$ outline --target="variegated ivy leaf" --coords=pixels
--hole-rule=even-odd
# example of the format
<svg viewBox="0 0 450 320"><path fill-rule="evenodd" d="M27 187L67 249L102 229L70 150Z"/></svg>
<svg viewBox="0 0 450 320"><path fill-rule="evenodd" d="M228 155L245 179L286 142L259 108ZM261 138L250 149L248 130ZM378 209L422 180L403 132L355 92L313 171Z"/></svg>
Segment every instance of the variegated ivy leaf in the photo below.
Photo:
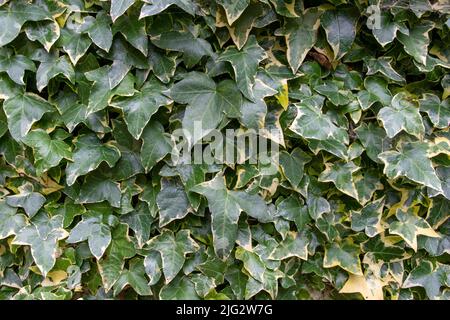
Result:
<svg viewBox="0 0 450 320"><path fill-rule="evenodd" d="M184 218L190 211L190 207L189 200L184 189L183 185L178 181L174 179L165 179L161 181L161 190L158 194L156 199L159 210L159 226L162 227L175 220Z"/></svg>
<svg viewBox="0 0 450 320"><path fill-rule="evenodd" d="M372 75L378 73L382 74L391 80L404 83L406 80L396 71L395 71L391 65L393 58L391 57L381 57L377 59L373 58L366 59L365 62L367 69L367 75Z"/></svg>
<svg viewBox="0 0 450 320"><path fill-rule="evenodd" d="M44 87L46 87L51 79L59 75L64 75L70 82L75 83L75 73L71 63L70 63L69 59L65 56L58 58L54 56L50 56L48 60L41 62L37 70L36 75L36 82L38 90L42 91Z"/></svg>
<svg viewBox="0 0 450 320"><path fill-rule="evenodd" d="M189 0L144 0L145 4L142 7L139 19L150 16L156 15L160 13L170 7L170 6L175 5L193 16L194 16L198 8L196 2Z"/></svg>
<svg viewBox="0 0 450 320"><path fill-rule="evenodd" d="M150 39L153 44L159 48L174 51L183 52L183 58L184 62L188 68L190 68L197 64L203 56L213 56L213 51L210 44L204 39L195 37L192 33L188 32L171 31L167 31L162 33L155 36Z"/></svg>
<svg viewBox="0 0 450 320"><path fill-rule="evenodd" d="M27 222L26 218L23 214L17 213L17 209L12 206L8 205L5 200L0 200L0 239L6 238L12 235L16 235L22 228L26 226Z"/></svg>
<svg viewBox="0 0 450 320"><path fill-rule="evenodd" d="M365 205L361 210L357 211L353 211L351 215L351 228L356 231L360 231L364 230L367 236L372 237L380 233L385 230L381 224L381 217L383 212L384 202L384 198L379 199Z"/></svg>
<svg viewBox="0 0 450 320"><path fill-rule="evenodd" d="M375 38L383 47L392 42L396 38L398 30L404 30L400 24L396 22L390 12L386 11L380 11L379 20L379 27L375 25L371 26L372 32Z"/></svg>
<svg viewBox="0 0 450 320"><path fill-rule="evenodd" d="M161 254L162 262L162 267L165 278L165 282L166 284L171 282L183 267L187 254L195 252L198 248L197 243L191 238L189 230L181 230L176 233L176 235L171 231L164 228L161 234L151 239L147 244L149 248L157 251Z"/></svg>
<svg viewBox="0 0 450 320"><path fill-rule="evenodd" d="M36 171L38 175L40 175L49 169L58 165L62 159L71 160L72 153L71 148L68 144L61 140L53 139L48 133L41 129L36 129L28 133L23 140L26 145L33 148L35 161Z"/></svg>
<svg viewBox="0 0 450 320"><path fill-rule="evenodd" d="M14 195L6 196L6 204L12 207L19 207L23 208L27 215L31 218L37 214L46 201L46 199L41 193L33 191L33 187L29 182L19 187L19 193Z"/></svg>
<svg viewBox="0 0 450 320"><path fill-rule="evenodd" d="M362 249L366 252L368 252L372 255L376 262L383 261L381 262L401 261L407 257L406 253L403 247L395 244L399 239L392 239L383 235L383 233L369 239L362 244Z"/></svg>
<svg viewBox="0 0 450 320"><path fill-rule="evenodd" d="M82 216L82 220L72 229L66 243L76 243L87 240L91 252L98 260L102 257L111 242L111 228L117 223L117 219L110 213L100 207L94 207Z"/></svg>
<svg viewBox="0 0 450 320"><path fill-rule="evenodd" d="M445 299L443 292L441 288L450 286L450 268L448 265L437 262L427 261L429 260L422 260L411 272L406 279L402 286L403 288L422 287L424 288L429 299Z"/></svg>
<svg viewBox="0 0 450 320"><path fill-rule="evenodd" d="M335 124L332 117L321 110L321 106L309 99L302 102L294 104L297 110L297 114L290 127L291 130L306 139L310 139L323 140L332 139L344 144L348 144L348 136L346 130Z"/></svg>
<svg viewBox="0 0 450 320"><path fill-rule="evenodd" d="M245 127L257 130L265 127L266 118L267 114L267 105L264 98L277 94L277 91L269 86L260 78L258 73L255 82L253 86L252 91L254 95L255 101L251 101L247 99L243 99L240 109L240 114L239 120Z"/></svg>
<svg viewBox="0 0 450 320"><path fill-rule="evenodd" d="M77 25L70 28L66 26L65 28L61 29L61 34L59 39L57 43L60 43L65 52L67 53L73 65L76 65L80 58L84 56L89 48L91 44L91 40L87 34L81 33L81 30L77 30Z"/></svg>
<svg viewBox="0 0 450 320"><path fill-rule="evenodd" d="M141 52L146 56L148 55L148 37L145 30L146 26L145 19L138 20L138 12L132 10L129 14L123 15L114 22L112 29L113 34L120 32L127 41L130 44Z"/></svg>
<svg viewBox="0 0 450 320"><path fill-rule="evenodd" d="M363 275L361 267L361 263L359 258L360 250L359 246L349 243L345 243L339 244L334 242L329 245L325 249L325 254L323 262L323 267L328 268L338 266L347 271L355 275Z"/></svg>
<svg viewBox="0 0 450 320"><path fill-rule="evenodd" d="M413 208L406 211L398 209L396 213L396 218L399 220L390 223L389 228L389 233L398 235L403 238L408 245L416 251L417 251L417 237L421 235L429 237L439 237L439 234L436 233L425 220L417 215L417 208Z"/></svg>
<svg viewBox="0 0 450 320"><path fill-rule="evenodd" d="M25 85L23 78L26 70L35 72L36 68L32 60L25 56L21 55L13 54L12 50L8 50L7 48L3 48L0 51L0 72L6 72L11 79L16 83L20 85Z"/></svg>
<svg viewBox="0 0 450 320"><path fill-rule="evenodd" d="M289 232L284 240L281 241L278 245L272 252L269 258L275 260L282 260L286 259L290 257L297 257L307 261L308 256L308 252L307 248L309 244L309 240L304 232L298 232L300 233L293 232Z"/></svg>
<svg viewBox="0 0 450 320"><path fill-rule="evenodd" d="M37 41L43 45L48 53L52 47L59 38L60 36L60 26L56 20L42 20L44 21L28 22L24 28L27 36L31 41Z"/></svg>
<svg viewBox="0 0 450 320"><path fill-rule="evenodd" d="M304 13L299 15L298 17L286 19L281 32L280 35L284 35L287 46L287 59L293 72L296 73L306 56L308 52L315 44L317 36L317 31L320 25L320 11L315 8L304 10Z"/></svg>
<svg viewBox="0 0 450 320"><path fill-rule="evenodd" d="M350 274L348 280L339 292L342 293L359 293L363 296L365 300L383 300L383 289L384 283L375 275L365 276Z"/></svg>
<svg viewBox="0 0 450 320"><path fill-rule="evenodd" d="M236 259L240 260L243 262L245 270L249 273L248 274L256 280L263 282L264 278L264 274L266 267L262 259L254 252L246 250L241 247L237 247L235 255Z"/></svg>
<svg viewBox="0 0 450 320"><path fill-rule="evenodd" d="M129 263L128 269L124 270L115 284L113 289L116 296L118 294L128 285L134 289L139 295L146 296L152 295L152 293L148 280L146 276L145 270L142 258L133 258Z"/></svg>
<svg viewBox="0 0 450 320"><path fill-rule="evenodd" d="M251 35L243 48L239 50L235 47L231 46L226 49L219 57L216 61L226 61L230 62L233 68L238 88L239 88L245 97L253 101L255 98L252 90L259 63L267 57L265 52L258 44L255 37Z"/></svg>
<svg viewBox="0 0 450 320"><path fill-rule="evenodd" d="M217 7L216 18L216 27L225 27L227 28L232 39L238 50L241 50L247 42L248 38L256 19L260 17L266 12L267 8L263 3L251 2L247 7L235 21L230 25L226 16L225 10L221 7Z"/></svg>
<svg viewBox="0 0 450 320"><path fill-rule="evenodd" d="M212 130L216 128L223 119L224 114L235 117L239 116L242 102L242 97L236 85L230 80L224 80L218 83L215 82L205 74L197 72L191 72L184 79L172 86L170 93L171 98L178 103L188 104L185 111L183 119L183 128L189 135L187 138L191 146L208 134ZM202 131L198 130L194 131L195 124L201 124ZM193 135L196 131L200 135Z"/></svg>
<svg viewBox="0 0 450 320"><path fill-rule="evenodd" d="M78 137L75 143L75 149L72 157L73 161L66 166L66 182L69 186L73 185L78 177L86 174L97 168L102 162L106 162L111 168L117 162L120 157L120 152L117 147L110 144L102 144L94 134L86 134Z"/></svg>
<svg viewBox="0 0 450 320"><path fill-rule="evenodd" d="M385 107L380 110L377 116L382 123L387 133L388 137L392 138L403 130L408 133L416 136L420 138L424 133L425 129L419 111L418 105L411 101L406 93L402 92L395 95L392 100L391 105Z"/></svg>
<svg viewBox="0 0 450 320"><path fill-rule="evenodd" d="M84 18L81 28L83 32L88 34L89 38L100 48L106 51L110 49L112 44L113 36L110 25L111 24L111 20L110 16L103 11L101 11L94 17L92 16L88 16Z"/></svg>
<svg viewBox="0 0 450 320"><path fill-rule="evenodd" d="M426 66L428 51L428 46L430 42L429 35L430 30L434 29L434 23L430 21L424 20L423 22L415 26L406 34L400 32L397 36L398 40L402 43L406 52L410 55L418 62Z"/></svg>
<svg viewBox="0 0 450 320"><path fill-rule="evenodd" d="M36 265L45 277L54 266L56 261L56 255L58 248L58 241L67 237L68 235L67 231L62 228L63 217L60 215L56 215L50 218L44 211L33 219L31 223L19 231L15 237L12 243L16 245L27 245L31 247L31 254Z"/></svg>
<svg viewBox="0 0 450 320"><path fill-rule="evenodd" d="M224 9L225 10L228 22L229 25L233 25L233 24L239 17L244 11L246 9L250 2L250 0L218 0L217 3L221 5Z"/></svg>
<svg viewBox="0 0 450 320"><path fill-rule="evenodd" d="M334 53L334 59L337 60L341 59L350 49L356 35L356 24L359 16L354 9L340 9L338 10L328 10L323 13L321 17L321 25L325 30L328 43L331 45Z"/></svg>
<svg viewBox="0 0 450 320"><path fill-rule="evenodd" d="M211 211L211 225L213 237L214 248L217 255L222 259L226 259L234 246L234 243L237 238L239 216L241 211L245 212L250 216L263 222L271 220L270 214L266 205L262 198L258 195L248 193L244 191L228 190L225 184L225 177L220 173L211 180L200 184L191 189L191 191L199 193L206 197Z"/></svg>
<svg viewBox="0 0 450 320"><path fill-rule="evenodd" d="M286 2L283 0L270 0L270 1L273 5L274 6L277 13L283 16L292 18L293 17L299 17L304 10L304 5L302 0L294 0L290 2Z"/></svg>
<svg viewBox="0 0 450 320"><path fill-rule="evenodd" d="M326 163L326 169L319 175L318 180L321 182L333 182L338 190L358 200L358 195L355 184L353 178L353 174L361 168L357 166L351 161L349 162L344 162Z"/></svg>
<svg viewBox="0 0 450 320"><path fill-rule="evenodd" d="M436 128L443 129L450 127L450 99L446 99L442 102L436 95L428 93L424 94L422 99L419 100L420 106L420 111L427 113L429 118L436 127Z"/></svg>
<svg viewBox="0 0 450 320"><path fill-rule="evenodd" d="M24 0L17 0L19 1L14 1L8 6L0 7L0 23L3 27L0 33L0 46L2 47L15 39L19 34L23 25L28 21L34 21L51 20L51 14L41 6L35 4L31 4Z"/></svg>
<svg viewBox="0 0 450 320"><path fill-rule="evenodd" d="M147 172L168 154L168 153L172 151L173 146L169 137L165 134L163 126L159 122L155 120L149 122L143 132L141 137L143 141L141 149L141 160L142 164Z"/></svg>
<svg viewBox="0 0 450 320"><path fill-rule="evenodd" d="M136 252L133 244L128 235L128 225L120 223L116 226L112 232L112 237L111 242L102 259L97 262L99 272L106 292L110 290L117 281L119 280L124 268L125 263L125 259L128 259L134 256Z"/></svg>
<svg viewBox="0 0 450 320"><path fill-rule="evenodd" d="M378 155L378 157L384 164L384 174L390 179L395 179L399 177L405 177L417 183L442 192L441 182L435 172L428 155L429 145L426 143L418 141L403 144L399 151L386 151Z"/></svg>
<svg viewBox="0 0 450 320"><path fill-rule="evenodd" d="M31 128L33 124L41 119L45 113L52 112L56 110L48 101L33 93L21 93L6 100L3 105L3 109L7 117L9 131L13 138L18 141L23 139Z"/></svg>
<svg viewBox="0 0 450 320"><path fill-rule="evenodd" d="M123 111L127 125L129 131L135 139L139 139L145 127L150 120L151 116L158 111L159 107L173 103L170 99L162 94L163 91L168 90L158 80L152 77L144 85L139 92L136 92L132 97L122 97L113 101L111 105L119 108Z"/></svg>
<svg viewBox="0 0 450 320"><path fill-rule="evenodd" d="M116 19L124 14L130 6L131 7L135 2L135 0L111 0L110 14L112 20L114 23Z"/></svg>

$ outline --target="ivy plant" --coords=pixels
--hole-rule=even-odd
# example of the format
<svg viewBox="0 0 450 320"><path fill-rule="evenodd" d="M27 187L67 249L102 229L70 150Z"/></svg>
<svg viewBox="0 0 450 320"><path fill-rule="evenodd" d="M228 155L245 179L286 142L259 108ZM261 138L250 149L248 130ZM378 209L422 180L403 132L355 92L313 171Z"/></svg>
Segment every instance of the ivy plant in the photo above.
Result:
<svg viewBox="0 0 450 320"><path fill-rule="evenodd" d="M0 299L450 299L450 74L450 8L447 0L69 0L0 0ZM224 135L230 130L242 137L254 131L276 150L267 151L265 161L251 159L247 147ZM194 162L174 156L181 147L210 154L210 159ZM217 145L217 133L223 134L236 156L226 160ZM182 147L176 133L185 133Z"/></svg>

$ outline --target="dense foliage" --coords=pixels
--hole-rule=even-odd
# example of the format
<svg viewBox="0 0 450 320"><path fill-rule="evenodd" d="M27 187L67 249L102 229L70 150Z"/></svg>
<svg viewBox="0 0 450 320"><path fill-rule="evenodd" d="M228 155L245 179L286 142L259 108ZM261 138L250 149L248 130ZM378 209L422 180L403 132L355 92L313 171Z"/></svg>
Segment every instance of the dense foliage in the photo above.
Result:
<svg viewBox="0 0 450 320"><path fill-rule="evenodd" d="M450 9L447 0L191 0L0 0L0 299L450 299L450 210L450 75ZM195 121L208 130L254 130L279 145L279 162L249 162L245 150L237 150L244 163L194 164L173 161L171 154L176 142L171 134L181 127L192 133ZM191 137L191 144L205 137ZM201 140L205 149L211 142Z"/></svg>

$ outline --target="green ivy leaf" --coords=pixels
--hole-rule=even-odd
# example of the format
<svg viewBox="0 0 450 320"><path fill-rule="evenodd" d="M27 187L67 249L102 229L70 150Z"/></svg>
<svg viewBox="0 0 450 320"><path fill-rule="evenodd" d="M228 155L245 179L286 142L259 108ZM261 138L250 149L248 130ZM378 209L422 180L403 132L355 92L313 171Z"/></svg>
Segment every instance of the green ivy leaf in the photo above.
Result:
<svg viewBox="0 0 450 320"><path fill-rule="evenodd" d="M148 247L159 252L161 254L162 262L162 266L166 284L171 282L176 276L182 268L185 262L186 254L195 252L198 248L197 243L191 239L189 230L179 230L175 236L172 231L164 229L161 234L151 239L148 243Z"/></svg>
<svg viewBox="0 0 450 320"><path fill-rule="evenodd" d="M323 13L321 17L321 24L325 31L328 43L331 45L334 53L334 59L337 60L341 59L350 49L356 35L356 25L358 18L358 14L352 9L342 9L338 10L328 10Z"/></svg>
<svg viewBox="0 0 450 320"><path fill-rule="evenodd" d="M32 93L22 93L6 100L3 105L3 109L7 117L9 130L13 138L18 141L23 139L31 128L34 123L40 120L45 113L52 112L55 110L52 104L51 104L39 96Z"/></svg>
<svg viewBox="0 0 450 320"><path fill-rule="evenodd" d="M66 168L66 181L69 186L73 185L78 177L86 174L97 168L102 162L106 162L111 167L113 167L120 157L120 151L114 146L110 144L102 144L95 135L91 134L79 136L75 144L75 149L72 156L73 162L69 163Z"/></svg>
<svg viewBox="0 0 450 320"><path fill-rule="evenodd" d="M238 116L240 107L242 103L242 97L237 88L230 80L225 80L217 84L210 78L204 74L196 72L192 72L171 88L170 95L173 100L179 103L188 104L183 119L183 128L190 135L187 138L191 146L208 134L212 130L216 128L222 120L225 113ZM201 124L202 130L200 136L194 135L194 126L196 122Z"/></svg>
<svg viewBox="0 0 450 320"><path fill-rule="evenodd" d="M164 128L159 122L155 121L150 121L147 125L142 134L142 138L143 142L141 150L141 160L144 167L147 172L161 160L170 152L172 151L172 144L168 137L164 133Z"/></svg>
<svg viewBox="0 0 450 320"><path fill-rule="evenodd" d="M31 60L25 56L21 55L13 55L11 51L7 50L2 50L0 53L0 72L6 72L11 79L16 83L20 85L25 85L23 78L26 70L35 72L36 70L35 66L32 60Z"/></svg>
<svg viewBox="0 0 450 320"><path fill-rule="evenodd" d="M190 279L185 276L179 276L171 282L163 287L160 292L159 296L161 300L200 300L195 290L194 283Z"/></svg>
<svg viewBox="0 0 450 320"><path fill-rule="evenodd" d="M99 272L101 276L105 291L109 291L118 280L119 280L125 264L125 260L134 256L136 252L134 246L128 236L128 226L125 224L119 223L112 232L112 238L111 243L105 253L105 256L97 262Z"/></svg>
<svg viewBox="0 0 450 320"><path fill-rule="evenodd" d="M181 183L174 179L165 179L161 181L162 183L161 190L158 194L156 199L159 210L159 226L163 227L171 222L175 220L184 218L189 212L191 210L188 197L187 196L183 186Z"/></svg>
<svg viewBox="0 0 450 320"><path fill-rule="evenodd" d="M266 58L265 52L258 44L255 37L251 36L244 46L239 51L236 47L230 46L218 57L217 61L227 61L231 63L235 74L237 84L244 96L253 101L255 98L252 90L259 63Z"/></svg>
<svg viewBox="0 0 450 320"><path fill-rule="evenodd" d="M183 52L183 59L187 67L190 68L198 63L203 56L212 56L213 52L210 44L204 39L195 37L192 33L188 32L167 31L160 34L152 38L151 37L151 42L156 46L163 49L174 51Z"/></svg>
<svg viewBox="0 0 450 320"><path fill-rule="evenodd" d="M252 195L243 191L227 190L224 179L223 174L217 174L215 178L209 181L200 184L191 189L191 191L199 193L206 197L211 211L211 225L215 252L223 260L228 257L234 245L234 242L237 238L239 216L241 211L245 211L249 215L261 221L268 221L270 218L265 202L257 195Z"/></svg>
<svg viewBox="0 0 450 320"><path fill-rule="evenodd" d="M23 140L23 142L34 150L35 165L37 174L40 175L50 169L58 165L61 161L63 159L71 160L72 153L71 151L71 147L63 141L52 138L48 133L41 129L36 129L28 133Z"/></svg>
<svg viewBox="0 0 450 320"><path fill-rule="evenodd" d="M121 109L125 116L125 120L129 131L135 139L139 139L145 127L148 123L152 115L158 111L159 107L172 103L172 101L161 93L167 89L167 88L154 78L152 78L146 82L139 92L136 92L132 97L122 97L113 101L112 105Z"/></svg>
<svg viewBox="0 0 450 320"><path fill-rule="evenodd" d="M19 34L24 23L28 21L32 21L51 20L51 15L43 7L35 4L30 4L23 0L14 1L8 6L0 8L0 23L3 27L0 33L0 46L2 47L15 39Z"/></svg>
<svg viewBox="0 0 450 320"><path fill-rule="evenodd" d="M198 8L197 4L191 0L154 0L148 1L150 0L144 0L145 4L142 7L139 19L150 16L153 16L158 14L165 10L170 6L175 5L193 16L194 16Z"/></svg>

